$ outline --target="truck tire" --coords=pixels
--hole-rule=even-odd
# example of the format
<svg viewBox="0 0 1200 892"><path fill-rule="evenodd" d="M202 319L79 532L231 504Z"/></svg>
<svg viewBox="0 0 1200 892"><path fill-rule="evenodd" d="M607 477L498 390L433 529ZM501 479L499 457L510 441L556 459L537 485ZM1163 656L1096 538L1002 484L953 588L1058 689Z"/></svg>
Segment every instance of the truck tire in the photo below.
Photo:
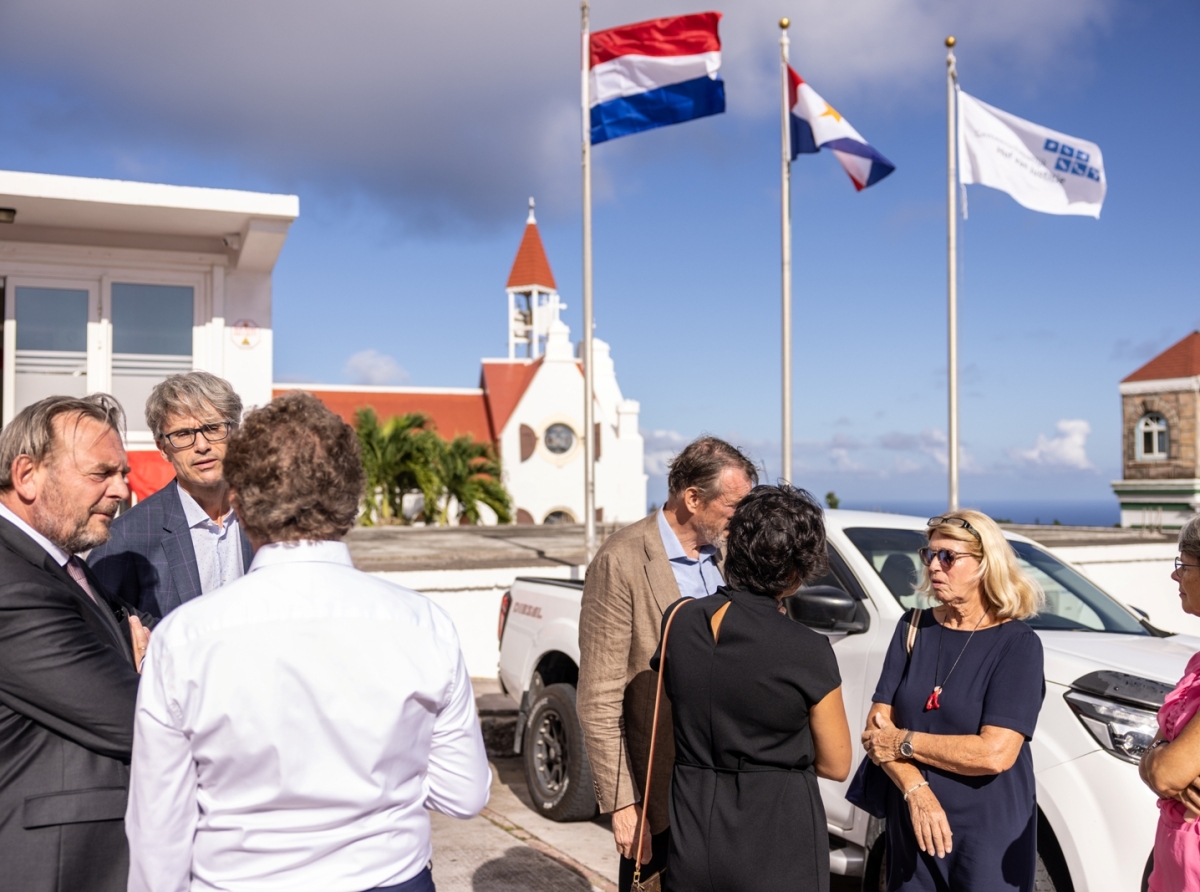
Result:
<svg viewBox="0 0 1200 892"><path fill-rule="evenodd" d="M591 771L584 746L582 729L575 709L576 693L572 685L558 683L544 688L531 706L523 740L523 762L529 794L537 811L545 817L558 822L585 821L594 817L598 810Z"/></svg>
<svg viewBox="0 0 1200 892"><path fill-rule="evenodd" d="M887 886L886 869L886 840L884 820L871 817L868 822L866 841L867 854L861 888L865 892L885 892Z"/></svg>

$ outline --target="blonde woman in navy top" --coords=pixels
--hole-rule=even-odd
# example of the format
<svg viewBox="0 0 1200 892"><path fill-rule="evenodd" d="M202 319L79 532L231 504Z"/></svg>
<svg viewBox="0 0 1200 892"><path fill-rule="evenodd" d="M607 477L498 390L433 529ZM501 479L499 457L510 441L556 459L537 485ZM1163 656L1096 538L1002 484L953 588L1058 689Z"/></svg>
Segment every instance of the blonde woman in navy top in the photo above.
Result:
<svg viewBox="0 0 1200 892"><path fill-rule="evenodd" d="M917 637L911 655L906 654L907 619L897 627L876 689L862 742L868 755L892 780L887 803L887 887L888 891L1033 892L1037 862L1035 785L1030 745L1045 692L1041 641L1024 620L1039 609L1044 597L1036 582L1019 568L1011 547L994 521L978 511L962 510L929 520L928 545L919 552L926 569L923 591L936 606L921 612Z"/></svg>

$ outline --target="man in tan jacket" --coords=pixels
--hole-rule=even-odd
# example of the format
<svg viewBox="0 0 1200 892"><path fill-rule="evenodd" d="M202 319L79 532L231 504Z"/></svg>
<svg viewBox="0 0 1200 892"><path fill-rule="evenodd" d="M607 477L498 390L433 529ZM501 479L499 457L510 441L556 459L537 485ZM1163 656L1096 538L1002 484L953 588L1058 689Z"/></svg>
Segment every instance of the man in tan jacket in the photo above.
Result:
<svg viewBox="0 0 1200 892"><path fill-rule="evenodd" d="M581 662L576 701L601 812L612 814L615 842L622 857L619 890L630 889L636 851L636 829L644 802L647 813L643 851L644 873L653 873L665 865L669 837L668 796L675 749L669 703L661 708L651 791L644 790L657 679L648 664L658 645L663 611L681 597L705 597L723 584L719 566L726 528L736 506L757 482L757 469L739 449L715 437L703 437L689 444L671 463L668 479L669 498L662 509L614 534L605 543L588 568L582 600L579 628Z"/></svg>

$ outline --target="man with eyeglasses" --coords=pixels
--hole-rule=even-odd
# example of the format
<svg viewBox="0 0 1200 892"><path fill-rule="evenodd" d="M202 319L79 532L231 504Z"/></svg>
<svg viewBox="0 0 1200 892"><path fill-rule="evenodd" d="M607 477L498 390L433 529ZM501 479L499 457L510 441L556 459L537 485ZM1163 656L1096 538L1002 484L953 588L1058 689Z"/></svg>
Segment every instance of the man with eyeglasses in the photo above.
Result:
<svg viewBox="0 0 1200 892"><path fill-rule="evenodd" d="M176 477L170 484L115 519L109 543L94 550L87 560L105 587L146 612L162 617L183 603L242 577L254 554L231 506L223 465L228 440L241 418L242 402L228 382L207 372L196 371L169 377L155 387L146 403L146 421L161 455L173 465Z"/></svg>

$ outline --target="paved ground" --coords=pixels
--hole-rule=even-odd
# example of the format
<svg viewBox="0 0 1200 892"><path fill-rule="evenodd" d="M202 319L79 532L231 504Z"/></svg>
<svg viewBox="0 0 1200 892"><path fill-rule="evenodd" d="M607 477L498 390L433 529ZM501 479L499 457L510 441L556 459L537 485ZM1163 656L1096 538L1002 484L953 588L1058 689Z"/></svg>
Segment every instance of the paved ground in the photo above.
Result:
<svg viewBox="0 0 1200 892"><path fill-rule="evenodd" d="M488 808L477 818L462 822L436 814L432 815L435 884L441 892L616 892L619 863L608 819L601 817L589 822L560 824L543 818L533 808L526 786L520 757L505 754L492 756L493 780ZM504 697L491 679L473 679L489 745L497 753L511 749L511 729L504 747ZM859 881L834 876L830 892L858 892Z"/></svg>

